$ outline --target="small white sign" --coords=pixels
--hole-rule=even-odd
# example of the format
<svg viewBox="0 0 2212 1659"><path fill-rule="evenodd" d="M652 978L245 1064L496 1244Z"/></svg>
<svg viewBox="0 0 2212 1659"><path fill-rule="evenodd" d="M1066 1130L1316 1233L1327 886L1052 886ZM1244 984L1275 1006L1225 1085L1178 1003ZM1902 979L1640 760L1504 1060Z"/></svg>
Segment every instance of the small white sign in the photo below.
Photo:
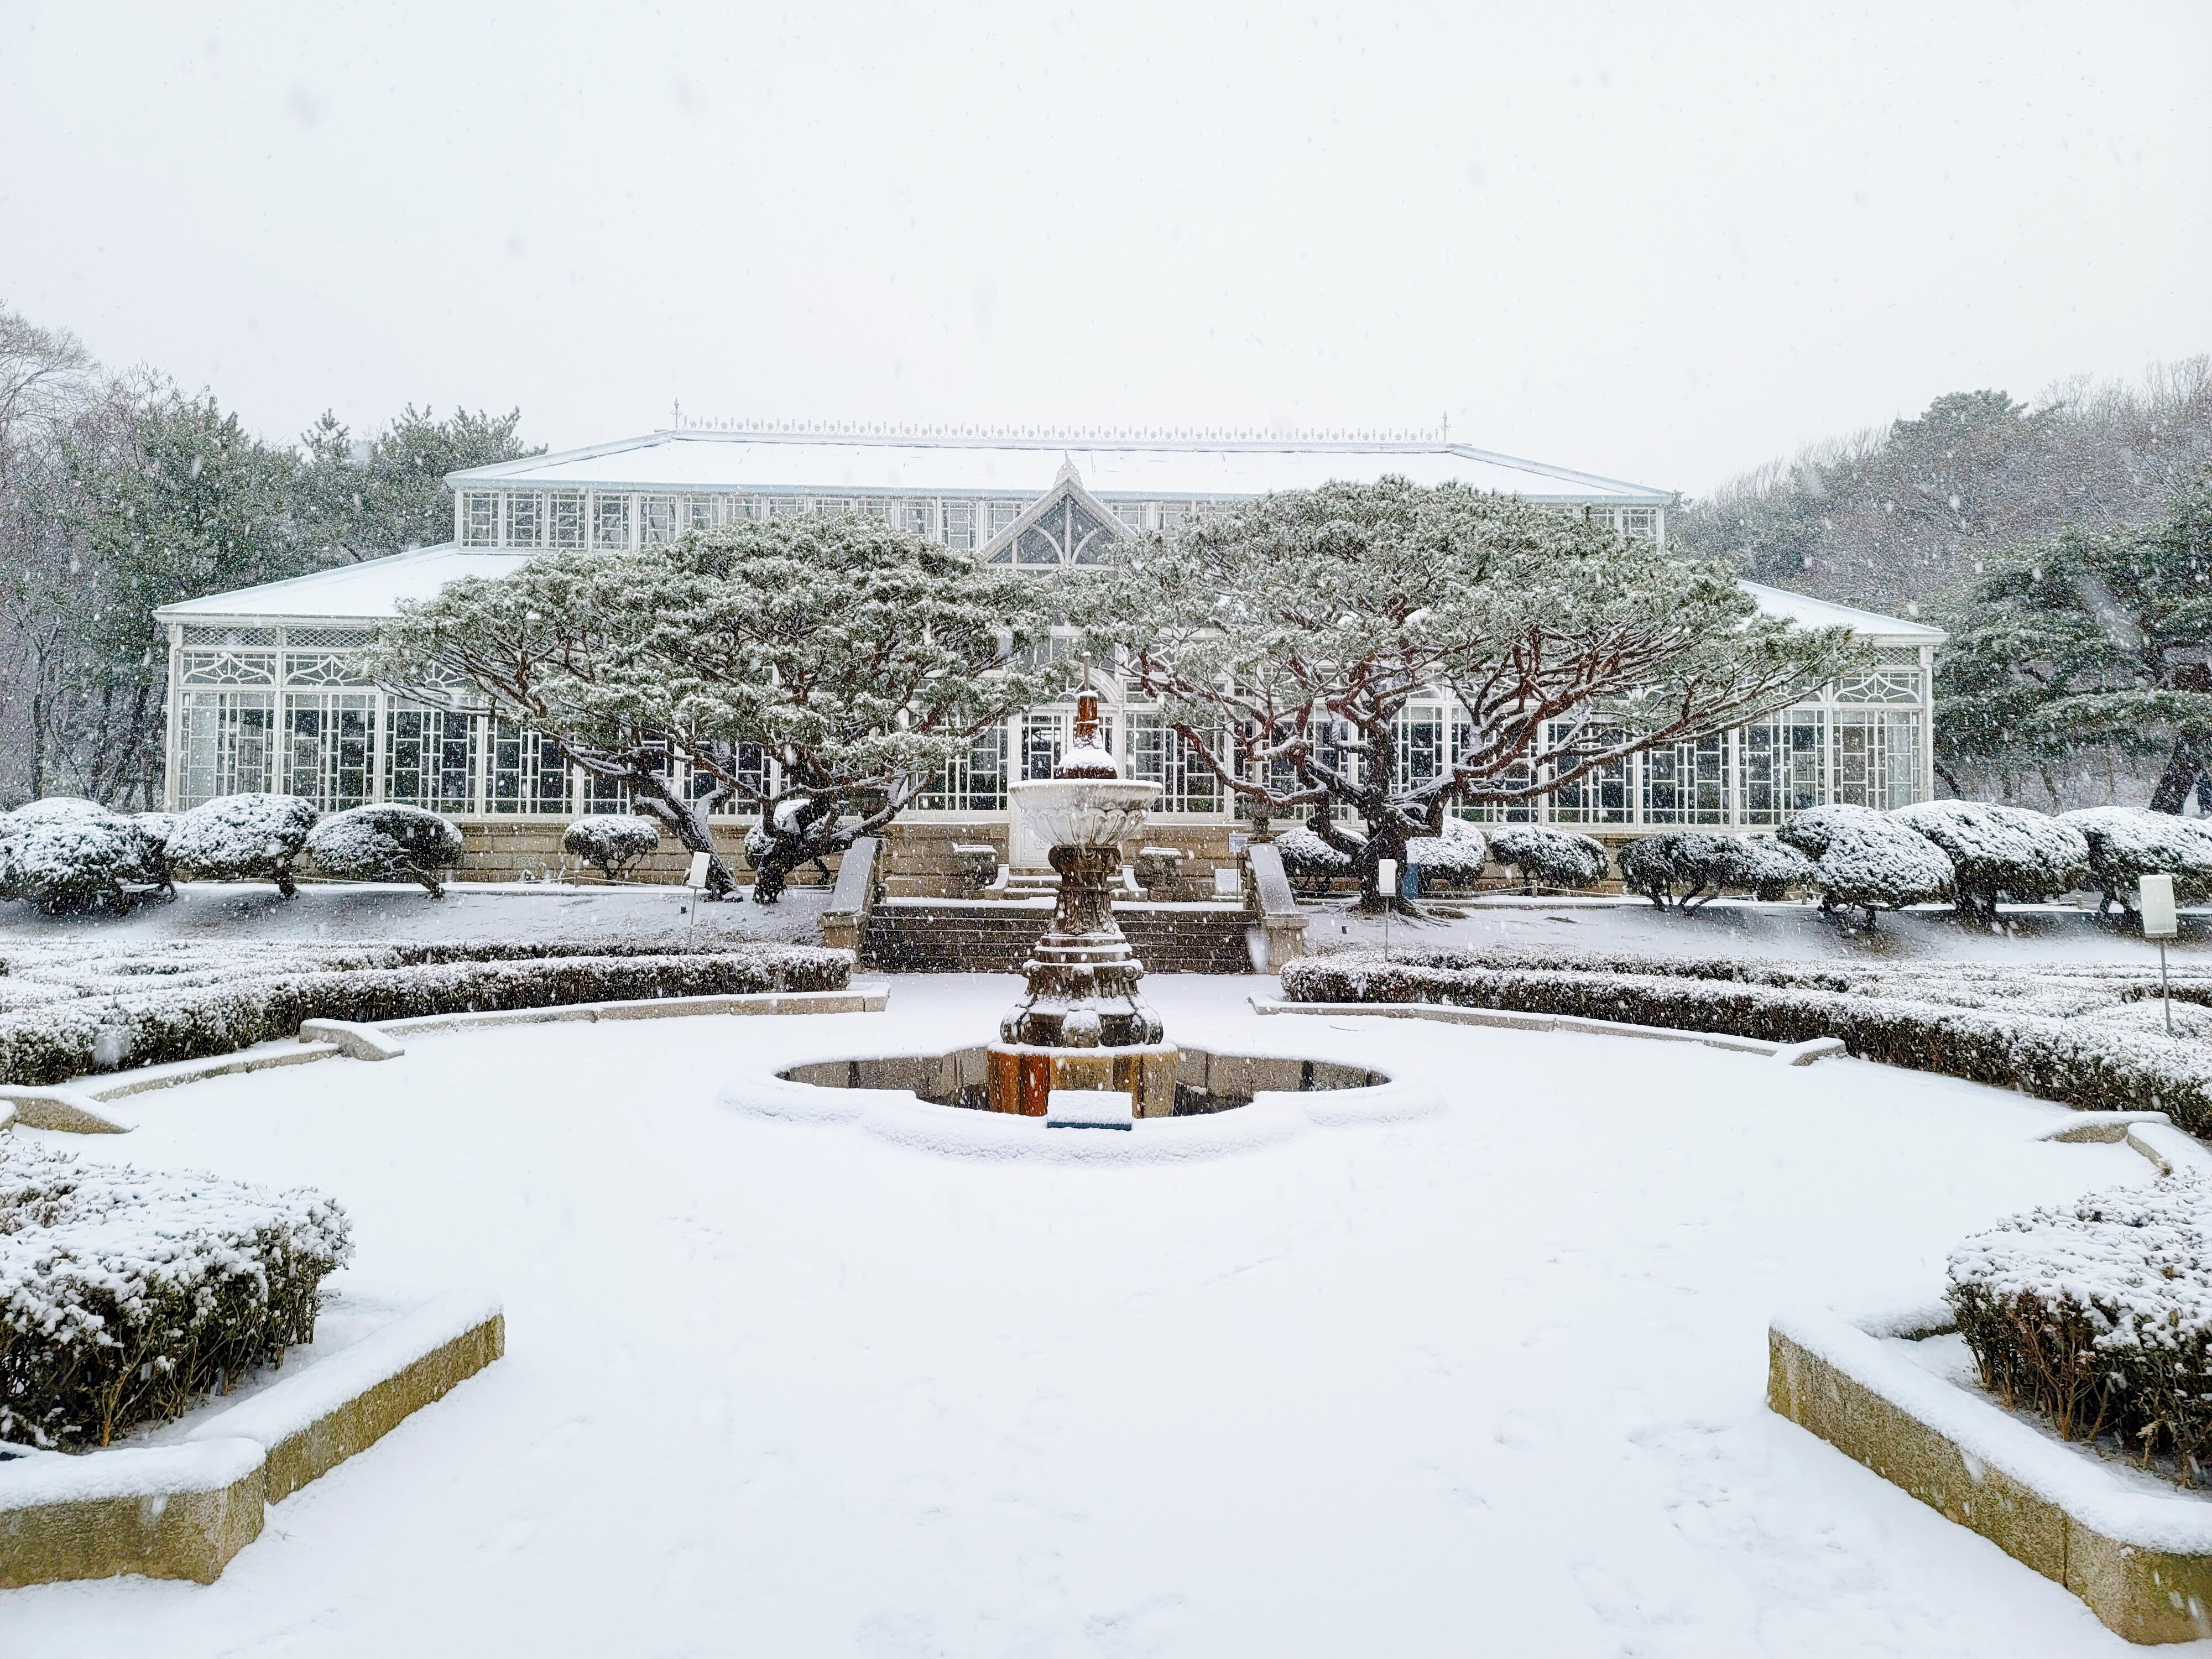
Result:
<svg viewBox="0 0 2212 1659"><path fill-rule="evenodd" d="M1398 860L1389 858L1382 858L1377 860L1377 887L1384 896L1395 896L1396 893L1398 873Z"/></svg>
<svg viewBox="0 0 2212 1659"><path fill-rule="evenodd" d="M696 852L692 854L684 884L685 887L695 890L702 890L708 884L710 855L705 852Z"/></svg>
<svg viewBox="0 0 2212 1659"><path fill-rule="evenodd" d="M2178 921L2172 878L2170 874L2146 874L2139 878L2139 907L2143 938L2154 939L2172 939L2178 935Z"/></svg>

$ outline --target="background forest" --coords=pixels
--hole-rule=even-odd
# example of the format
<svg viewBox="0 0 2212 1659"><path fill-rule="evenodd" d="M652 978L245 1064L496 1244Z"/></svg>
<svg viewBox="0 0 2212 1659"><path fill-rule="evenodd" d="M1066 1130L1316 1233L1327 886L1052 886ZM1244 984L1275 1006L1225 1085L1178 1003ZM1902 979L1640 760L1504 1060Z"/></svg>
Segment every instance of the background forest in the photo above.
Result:
<svg viewBox="0 0 2212 1659"><path fill-rule="evenodd" d="M2065 807L2110 800L2212 811L2212 358L2160 367L2136 385L2070 383L2027 404L1994 390L1947 394L1917 417L1826 441L1745 473L1671 515L1670 541L1683 550L1729 560L1753 580L1947 628L1954 641L1939 658L1938 792ZM167 647L150 613L157 605L447 540L451 527L446 472L524 454L519 412L435 415L411 406L362 438L327 414L289 445L251 434L208 392L188 393L152 369L106 369L72 337L0 308L0 807L45 794L80 793L125 809L159 805Z"/></svg>

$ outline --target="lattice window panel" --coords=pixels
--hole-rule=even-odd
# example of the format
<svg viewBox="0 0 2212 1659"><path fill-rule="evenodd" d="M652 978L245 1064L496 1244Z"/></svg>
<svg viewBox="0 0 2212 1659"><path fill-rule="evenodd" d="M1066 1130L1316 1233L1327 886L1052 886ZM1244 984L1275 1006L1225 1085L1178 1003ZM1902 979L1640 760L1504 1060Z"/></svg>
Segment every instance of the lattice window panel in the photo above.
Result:
<svg viewBox="0 0 2212 1659"><path fill-rule="evenodd" d="M582 491L562 490L549 492L547 498L547 546L556 549L580 549L585 545L586 501Z"/></svg>
<svg viewBox="0 0 2212 1659"><path fill-rule="evenodd" d="M478 716L465 712L400 705L388 712L385 763L386 799L447 813L465 813L473 810L477 750L482 722Z"/></svg>
<svg viewBox="0 0 2212 1659"><path fill-rule="evenodd" d="M275 628L221 626L189 626L184 631L183 643L187 646L208 646L236 647L273 647L278 642Z"/></svg>
<svg viewBox="0 0 2212 1659"><path fill-rule="evenodd" d="M375 695L364 692L289 694L285 701L283 791L313 801L321 811L342 811L368 801L371 780Z"/></svg>
<svg viewBox="0 0 2212 1659"><path fill-rule="evenodd" d="M1593 769L1555 789L1550 798L1550 817L1555 822L1576 824L1624 824L1634 821L1633 758L1625 757ZM1607 727L1582 727L1571 721L1553 722L1547 730L1547 748L1557 748L1575 741L1599 750L1620 740L1625 734Z"/></svg>
<svg viewBox="0 0 2212 1659"><path fill-rule="evenodd" d="M1449 765L1445 752L1446 725L1443 708L1434 706L1413 705L1401 711L1396 731L1396 765L1400 784L1416 786L1435 781Z"/></svg>
<svg viewBox="0 0 2212 1659"><path fill-rule="evenodd" d="M287 652L285 658L285 682L288 685L342 686L366 684L357 656L351 653Z"/></svg>
<svg viewBox="0 0 2212 1659"><path fill-rule="evenodd" d="M507 545L525 548L538 548L545 545L547 534L547 515L545 497L538 492L509 492L507 500Z"/></svg>
<svg viewBox="0 0 2212 1659"><path fill-rule="evenodd" d="M180 807L187 810L222 794L268 791L276 745L276 695L264 691L198 691L182 694L179 738Z"/></svg>
<svg viewBox="0 0 2212 1659"><path fill-rule="evenodd" d="M1149 504L1142 502L1112 503L1112 509L1115 516L1126 527L1140 532L1149 528Z"/></svg>
<svg viewBox="0 0 2212 1659"><path fill-rule="evenodd" d="M1922 678L1917 668L1911 670L1889 669L1850 677L1838 683L1834 692L1837 702L1848 703L1898 703L1917 705L1922 701Z"/></svg>
<svg viewBox="0 0 2212 1659"><path fill-rule="evenodd" d="M1163 785L1156 811L1169 813L1211 813L1221 811L1223 787L1219 779L1187 738L1167 725L1158 713L1133 712L1128 715L1127 759L1130 777Z"/></svg>
<svg viewBox="0 0 2212 1659"><path fill-rule="evenodd" d="M758 744L739 744L734 760L735 772L741 787L725 796L712 810L716 817L741 817L758 815L760 795L773 794L775 768L765 750ZM691 768L686 781L686 797L695 802L702 799L718 780L704 768Z"/></svg>
<svg viewBox="0 0 2212 1659"><path fill-rule="evenodd" d="M927 539L933 538L935 527L934 502L926 500L906 500L898 504L896 525L901 529Z"/></svg>
<svg viewBox="0 0 2212 1659"><path fill-rule="evenodd" d="M369 644L371 636L368 630L360 629L328 627L292 627L285 631L287 647L307 649L351 649L365 647Z"/></svg>
<svg viewBox="0 0 2212 1659"><path fill-rule="evenodd" d="M462 545L476 547L495 546L498 544L499 496L497 491L464 491L461 496L460 527Z"/></svg>
<svg viewBox="0 0 2212 1659"><path fill-rule="evenodd" d="M715 527L721 519L722 498L714 495L695 495L684 496L682 505L682 522L684 529L705 531Z"/></svg>
<svg viewBox="0 0 2212 1659"><path fill-rule="evenodd" d="M625 550L630 544L631 526L631 501L628 494L614 492L595 493L592 498L592 546L600 550Z"/></svg>
<svg viewBox="0 0 2212 1659"><path fill-rule="evenodd" d="M222 650L185 653L180 661L180 683L186 685L274 685L276 679L276 653Z"/></svg>
<svg viewBox="0 0 2212 1659"><path fill-rule="evenodd" d="M1921 726L1918 713L1844 711L1836 714L1833 727L1833 797L1838 802L1883 810L1911 804L1921 798L1920 768Z"/></svg>
<svg viewBox="0 0 2212 1659"><path fill-rule="evenodd" d="M506 720L494 722L487 776L487 811L496 814L556 815L567 812L569 790L568 769L553 738Z"/></svg>
<svg viewBox="0 0 2212 1659"><path fill-rule="evenodd" d="M1739 820L1748 825L1775 825L1827 799L1826 717L1819 709L1797 709L1742 728L1739 733L1740 776Z"/></svg>
<svg viewBox="0 0 2212 1659"><path fill-rule="evenodd" d="M963 501L945 501L942 505L945 544L950 548L960 550L973 550L975 546L976 513L975 502Z"/></svg>
<svg viewBox="0 0 2212 1659"><path fill-rule="evenodd" d="M674 495L647 495L640 497L638 503L641 540L647 544L661 544L673 541L677 532L677 499Z"/></svg>
<svg viewBox="0 0 2212 1659"><path fill-rule="evenodd" d="M1644 822L1657 825L1717 825L1728 823L1729 805L1729 747L1725 733L1713 733L1647 750L1642 757Z"/></svg>

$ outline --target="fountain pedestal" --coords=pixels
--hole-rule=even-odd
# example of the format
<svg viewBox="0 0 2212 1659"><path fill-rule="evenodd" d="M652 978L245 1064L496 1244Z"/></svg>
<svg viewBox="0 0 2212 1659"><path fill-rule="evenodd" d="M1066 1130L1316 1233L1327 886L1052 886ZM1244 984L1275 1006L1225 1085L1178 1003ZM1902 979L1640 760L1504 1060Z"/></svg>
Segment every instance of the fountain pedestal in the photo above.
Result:
<svg viewBox="0 0 2212 1659"><path fill-rule="evenodd" d="M1164 1040L1160 1018L1136 994L1143 971L1112 915L1111 890L1119 842L1135 835L1161 786L1121 779L1115 761L1097 743L1097 697L1087 693L1079 700L1074 739L1050 780L1012 785L1013 809L1044 845L1060 882L1054 918L1023 968L1028 988L1001 1023L1000 1041L988 1048L988 1097L991 1109L1042 1117L1053 1089L1108 1090L1131 1095L1138 1117L1173 1115L1178 1052Z"/></svg>

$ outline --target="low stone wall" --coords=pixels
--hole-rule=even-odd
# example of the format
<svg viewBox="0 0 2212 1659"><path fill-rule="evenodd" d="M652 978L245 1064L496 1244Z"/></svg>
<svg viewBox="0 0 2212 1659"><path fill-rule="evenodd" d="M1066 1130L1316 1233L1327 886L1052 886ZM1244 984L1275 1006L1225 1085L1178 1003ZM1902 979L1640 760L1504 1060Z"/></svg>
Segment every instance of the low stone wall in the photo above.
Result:
<svg viewBox="0 0 2212 1659"><path fill-rule="evenodd" d="M472 818L455 820L463 833L464 849L453 878L462 881L507 881L562 878L584 884L601 883L603 876L561 850L561 836L572 817ZM628 880L678 885L687 872L690 856L674 836L664 830L660 848L634 866ZM751 873L744 862L742 844L747 823L714 824L715 848L741 884L750 884ZM793 873L789 886L805 887L827 884L811 865ZM839 860L834 855L826 861L833 878Z"/></svg>

